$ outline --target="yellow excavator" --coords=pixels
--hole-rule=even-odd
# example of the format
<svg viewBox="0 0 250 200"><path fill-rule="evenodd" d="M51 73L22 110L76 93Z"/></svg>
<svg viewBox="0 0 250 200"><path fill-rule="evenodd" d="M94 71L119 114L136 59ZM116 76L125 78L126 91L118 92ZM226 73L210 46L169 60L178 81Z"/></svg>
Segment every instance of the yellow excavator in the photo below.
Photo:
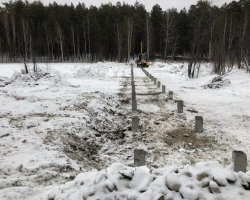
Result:
<svg viewBox="0 0 250 200"><path fill-rule="evenodd" d="M137 58L135 62L137 63L137 67L143 67L141 68L148 67L149 67L150 63L146 61L144 61L146 56L146 53L142 54L142 48L143 44L141 41L141 55L140 53L138 60Z"/></svg>

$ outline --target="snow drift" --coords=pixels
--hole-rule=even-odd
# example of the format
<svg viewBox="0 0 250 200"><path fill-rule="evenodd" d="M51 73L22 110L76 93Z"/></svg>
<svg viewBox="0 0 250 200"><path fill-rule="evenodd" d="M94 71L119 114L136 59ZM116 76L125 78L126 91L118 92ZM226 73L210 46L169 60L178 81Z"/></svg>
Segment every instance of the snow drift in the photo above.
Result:
<svg viewBox="0 0 250 200"><path fill-rule="evenodd" d="M132 168L119 163L113 164L105 170L99 171L93 171L79 174L74 180L63 185L49 192L48 199L53 199L57 200L62 199L80 200L85 199L91 200L92 199L126 199L149 200L157 200L172 199L176 200L187 199L191 200L202 199L210 200L219 199L249 199L250 191L249 193L250 175L241 172L237 173L233 171L233 166L231 165L224 169L218 162L214 162L206 162L198 163L194 166L187 165L179 168L170 166L164 168L154 169L155 168L150 169L145 166L141 167Z"/></svg>
<svg viewBox="0 0 250 200"><path fill-rule="evenodd" d="M77 68L76 77L78 78L85 77L83 76L90 77L102 77L106 75L105 71L107 71L107 65L102 65L102 63L98 63L95 67L95 65L89 65L81 67L78 70Z"/></svg>

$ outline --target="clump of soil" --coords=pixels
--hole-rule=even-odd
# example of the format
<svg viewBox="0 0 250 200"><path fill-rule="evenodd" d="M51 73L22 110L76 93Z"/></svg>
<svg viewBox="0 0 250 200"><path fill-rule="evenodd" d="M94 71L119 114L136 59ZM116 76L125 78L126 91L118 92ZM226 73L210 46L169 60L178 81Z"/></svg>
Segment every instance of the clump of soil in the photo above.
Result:
<svg viewBox="0 0 250 200"><path fill-rule="evenodd" d="M211 147L211 145L213 145L217 143L217 141L213 138L203 134L199 135L195 133L193 129L186 127L180 127L182 128L178 128L170 130L167 131L164 136L164 142L171 146L176 144L180 144L180 143L185 145L186 149L204 148ZM192 143L191 144L193 145L186 145L188 144Z"/></svg>

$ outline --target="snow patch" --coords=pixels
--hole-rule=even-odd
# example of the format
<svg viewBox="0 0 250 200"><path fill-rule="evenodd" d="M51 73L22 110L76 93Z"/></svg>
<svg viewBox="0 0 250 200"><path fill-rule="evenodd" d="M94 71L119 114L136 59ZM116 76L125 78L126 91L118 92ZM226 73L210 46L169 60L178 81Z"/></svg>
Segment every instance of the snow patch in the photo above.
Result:
<svg viewBox="0 0 250 200"><path fill-rule="evenodd" d="M26 100L31 103L37 102L39 100L36 96L32 95L27 97L26 96Z"/></svg>
<svg viewBox="0 0 250 200"><path fill-rule="evenodd" d="M108 169L99 171L82 173L77 176L73 181L69 182L62 186L59 186L60 189L54 189L49 192L49 197L57 199L64 197L64 198L68 197L70 199L80 199L83 197L87 199L113 199L122 197L147 200L156 199L161 199L172 197L172 199L178 200L183 198L185 199L196 200L200 198L207 200L211 200L217 198L226 199L232 195L235 199L245 199L247 200L250 194L241 184L243 178L245 182L249 181L250 176L241 172L239 174L232 171L230 167L225 170L222 166L214 162L207 162L203 163L197 163L195 167L188 165L183 167L179 167L176 172L173 172L173 167L168 166L156 170L164 172L157 175L153 173L145 173L146 167L140 168L132 168L119 163L112 164ZM236 179L234 183L227 183L222 187L212 180L216 177L212 176L207 179L208 183L207 185L202 185L200 181L196 178L197 172L207 169L213 174L221 174L221 176L227 176L224 172L229 170L236 175ZM126 177L131 175L131 179ZM126 174L124 177L121 173ZM240 174L242 178L238 178ZM164 178L165 176L166 184Z"/></svg>
<svg viewBox="0 0 250 200"><path fill-rule="evenodd" d="M97 66L93 66L93 65L91 66L87 66L81 67L81 68L77 70L76 74L76 78L89 77L104 77L105 75L105 71L108 69L105 67L101 67L101 68Z"/></svg>

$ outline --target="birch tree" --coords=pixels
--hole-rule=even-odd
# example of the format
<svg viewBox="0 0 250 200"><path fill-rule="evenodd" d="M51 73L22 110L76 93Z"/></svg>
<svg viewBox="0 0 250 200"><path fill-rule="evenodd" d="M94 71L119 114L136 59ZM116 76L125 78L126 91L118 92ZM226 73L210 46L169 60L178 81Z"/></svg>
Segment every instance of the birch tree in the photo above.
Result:
<svg viewBox="0 0 250 200"><path fill-rule="evenodd" d="M90 40L90 23L89 16L87 16L88 30L88 41L89 49L88 50L89 54L89 58L90 60L91 52L91 48L90 50L91 45Z"/></svg>
<svg viewBox="0 0 250 200"><path fill-rule="evenodd" d="M120 23L117 22L115 27L115 31L116 37L117 48L118 62L121 62L121 58L122 42L122 29Z"/></svg>
<svg viewBox="0 0 250 200"><path fill-rule="evenodd" d="M164 12L163 19L164 24L163 25L163 29L165 40L164 39L165 44L164 51L164 58L166 61L167 55L167 51L168 45L171 41L171 40L173 37L172 32L173 34L174 18L174 10L172 9L168 9L168 10Z"/></svg>
<svg viewBox="0 0 250 200"><path fill-rule="evenodd" d="M63 50L64 42L64 37L63 32L60 26L56 20L55 25L55 40L58 44L60 46L61 54L61 60L63 63L64 59L64 54Z"/></svg>
<svg viewBox="0 0 250 200"><path fill-rule="evenodd" d="M133 32L133 24L132 19L129 18L127 21L127 62L129 62L131 51L132 42Z"/></svg>
<svg viewBox="0 0 250 200"><path fill-rule="evenodd" d="M149 61L150 51L151 44L149 43L151 43L152 31L152 26L151 22L150 15L151 14L147 13L146 18L146 26L147 34L146 32L147 36L147 59L146 57L147 61Z"/></svg>
<svg viewBox="0 0 250 200"><path fill-rule="evenodd" d="M23 34L24 50L24 61L25 63L28 58L28 54L29 40L29 24L27 20L23 18L22 19L22 30Z"/></svg>
<svg viewBox="0 0 250 200"><path fill-rule="evenodd" d="M71 29L72 41L72 45L74 54L74 58L76 58L76 54L75 41L75 32L74 25L71 25Z"/></svg>
<svg viewBox="0 0 250 200"><path fill-rule="evenodd" d="M232 68L234 64L234 57L232 53L231 54L234 38L235 40L235 36L236 28L235 23L233 19L233 14L231 13L229 25L228 38L227 52L228 56L227 54L227 59L231 64L230 68Z"/></svg>
<svg viewBox="0 0 250 200"><path fill-rule="evenodd" d="M86 34L86 26L84 20L83 23L83 30L84 44L84 49L85 57L87 52L87 47Z"/></svg>
<svg viewBox="0 0 250 200"><path fill-rule="evenodd" d="M247 34L249 19L249 11L247 10L245 10L244 17L244 21L242 25L242 29L241 46L241 54L243 58L243 60L246 66L247 70L247 72L249 72L250 74L250 53L249 48L250 40L248 36L247 38Z"/></svg>
<svg viewBox="0 0 250 200"><path fill-rule="evenodd" d="M11 61L10 48L10 27L9 18L9 14L7 10L2 10L1 21L3 25L3 28L4 30L7 43L7 46L9 58Z"/></svg>
<svg viewBox="0 0 250 200"><path fill-rule="evenodd" d="M48 27L46 23L43 24L43 25L45 32L46 41L47 45L48 57L50 56L50 46L49 33L48 34L49 30L48 32Z"/></svg>
<svg viewBox="0 0 250 200"><path fill-rule="evenodd" d="M12 30L12 36L13 45L14 49L16 46L16 24L15 13L13 8L11 8L11 13L10 11L11 16L11 20ZM15 56L16 52L16 51L15 49L14 56Z"/></svg>
<svg viewBox="0 0 250 200"><path fill-rule="evenodd" d="M204 2L199 1L198 4L200 3L201 5L191 7L190 9L191 13L193 30L192 31L191 50L190 55L191 53L191 58L188 67L188 77L190 78L194 78L195 71L196 69L196 65L199 61L199 56L200 58L202 53L201 50L201 46L204 39L204 35L205 35L207 31L206 27L203 27L206 14L206 7L204 6L203 5ZM199 72L199 68L200 64L198 64L198 70ZM198 77L198 72L197 74Z"/></svg>
<svg viewBox="0 0 250 200"><path fill-rule="evenodd" d="M213 39L214 39L213 37L215 29L215 23L218 16L217 15L216 8L214 7L213 6L210 10L208 23L209 31L209 51L208 55L210 63L211 62L213 45Z"/></svg>

